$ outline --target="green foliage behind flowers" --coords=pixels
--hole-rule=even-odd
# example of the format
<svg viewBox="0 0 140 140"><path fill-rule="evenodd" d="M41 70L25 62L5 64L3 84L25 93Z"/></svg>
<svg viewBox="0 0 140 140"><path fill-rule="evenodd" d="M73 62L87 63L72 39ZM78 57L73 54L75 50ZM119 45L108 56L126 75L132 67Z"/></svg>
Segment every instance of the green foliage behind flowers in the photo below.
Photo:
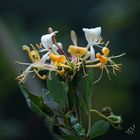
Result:
<svg viewBox="0 0 140 140"><path fill-rule="evenodd" d="M103 113L92 108L92 96L94 92L94 88L95 84L101 80L104 70L110 79L112 74L116 75L116 71L120 71L121 64L116 64L113 59L117 58L123 55L114 56L110 56L110 50L108 47L109 42L104 43L102 37L100 36L101 32L101 27L91 28L92 29L83 28L87 42L87 47L81 47L77 45L77 37L75 32L71 30L71 37L73 44L69 46L68 51L69 55L65 52L64 52L62 43L56 41L55 35L59 31L55 31L51 28L48 29L48 34L41 36L41 43L35 46L31 45L32 50L26 45L23 46L23 50L27 52L32 63L26 63L18 62L16 63L27 65L27 68L17 78L21 90L25 98L30 109L34 111L44 117L51 126L53 132L60 138L65 140L74 139L85 140L89 140L104 134L109 130L109 124L111 124L114 128L121 129L121 125L122 121L121 117L114 114L111 109L104 109ZM29 73L33 73L41 79L46 81L46 92L41 94L37 95L27 89L24 83L28 77ZM94 121L91 116L91 113L99 115L102 120ZM94 69L98 69L100 73L98 80L94 78ZM102 50L96 53L96 46ZM87 123L83 124L86 117ZM40 73L43 71L47 72L44 74Z"/></svg>

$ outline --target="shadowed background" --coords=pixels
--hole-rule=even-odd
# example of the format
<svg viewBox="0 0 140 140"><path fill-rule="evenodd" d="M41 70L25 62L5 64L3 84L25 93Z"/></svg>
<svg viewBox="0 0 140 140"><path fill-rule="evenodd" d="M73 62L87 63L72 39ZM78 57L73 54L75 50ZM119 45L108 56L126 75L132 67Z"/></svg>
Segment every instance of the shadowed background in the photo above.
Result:
<svg viewBox="0 0 140 140"><path fill-rule="evenodd" d="M139 72L140 56L139 58L140 50L139 46L140 4L140 0L113 0L115 1L107 0L89 0L85 1L79 0L72 0L68 1L64 0L56 1L46 0L22 0L24 1L14 0L10 1L6 0L1 2L0 7L0 139L3 140L49 140L51 134L44 124L43 120L30 111L26 104L25 100L20 91L17 82L14 80L16 76L23 68L13 62L16 60L29 62L26 59L27 54L22 51L21 46L25 44L35 44L40 42L41 35L46 34L48 26L52 26L54 30L58 30L57 39L63 43L66 49L71 42L70 37L70 30L72 29L76 31L78 36L78 45L85 46L87 42L86 42L82 28L85 27L89 28L98 26L102 26L102 35L105 41L110 41L110 51L115 55L125 52L127 55L116 61L123 63L122 72L112 77L112 81L109 81L105 72L101 81L94 85L94 91L93 106L97 109L101 110L105 106L111 106L115 113L122 115L124 122L122 131L117 131L113 129L110 129L109 133L104 136L96 139L99 140L103 140L114 139L112 140L135 139L138 135L140 114L138 113L140 104L139 100L140 96L139 92L140 76ZM40 91L35 87L42 87L43 83L38 80L32 83L31 79L28 83L36 93ZM132 135L125 132L129 129L135 125L135 129ZM95 78L98 78L98 72Z"/></svg>

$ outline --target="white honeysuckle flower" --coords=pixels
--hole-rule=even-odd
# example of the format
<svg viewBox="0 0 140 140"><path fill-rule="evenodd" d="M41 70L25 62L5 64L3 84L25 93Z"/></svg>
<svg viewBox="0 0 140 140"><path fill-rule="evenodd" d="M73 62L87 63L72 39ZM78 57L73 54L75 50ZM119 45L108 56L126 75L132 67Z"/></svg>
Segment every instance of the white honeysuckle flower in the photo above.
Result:
<svg viewBox="0 0 140 140"><path fill-rule="evenodd" d="M52 38L54 35L57 35L55 34L59 32L57 31L55 31L49 34L43 35L42 35L41 39L41 43L45 49L49 49L53 47L53 43Z"/></svg>
<svg viewBox="0 0 140 140"><path fill-rule="evenodd" d="M49 54L50 56L50 53L58 54L57 51L58 49L56 45L54 43L52 46L52 49L48 49L47 53L42 56L41 60L44 64L45 61L50 59ZM57 43L60 48L62 49L63 46L62 43L59 42Z"/></svg>
<svg viewBox="0 0 140 140"><path fill-rule="evenodd" d="M42 34L41 41L42 46L43 44L44 49L40 50L40 52L45 52L43 51L47 52L46 51L48 52L42 56L41 61L44 62L45 62L45 61L50 59L49 56L51 52L55 54L57 54L58 47L54 44L53 45L52 37L55 35L57 35L55 34L59 32L57 31L55 31L49 34L43 35ZM62 43L59 42L57 43L60 48L62 49Z"/></svg>
<svg viewBox="0 0 140 140"><path fill-rule="evenodd" d="M85 32L85 37L88 43L87 48L87 49L90 48L90 59L93 61L95 61L95 50L93 46L96 44L97 44L98 41L101 33L101 27L95 27L97 28L93 28L87 29L89 28L83 28L84 34Z"/></svg>
<svg viewBox="0 0 140 140"><path fill-rule="evenodd" d="M91 61L95 61L95 50L91 44L90 46L90 59Z"/></svg>
<svg viewBox="0 0 140 140"><path fill-rule="evenodd" d="M95 27L97 28L93 28L87 29L89 28L83 28L83 30L85 33L85 37L89 45L93 45L96 44L99 39L101 32L101 27Z"/></svg>

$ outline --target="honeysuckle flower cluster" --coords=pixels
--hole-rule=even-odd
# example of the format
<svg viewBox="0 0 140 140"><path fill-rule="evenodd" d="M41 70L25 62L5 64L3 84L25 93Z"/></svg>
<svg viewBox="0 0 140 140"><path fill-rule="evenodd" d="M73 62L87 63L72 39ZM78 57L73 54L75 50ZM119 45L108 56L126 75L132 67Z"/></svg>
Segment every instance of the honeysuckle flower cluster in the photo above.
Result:
<svg viewBox="0 0 140 140"><path fill-rule="evenodd" d="M94 81L95 83L100 80L102 76L103 71L104 69L109 77L110 72L109 68L112 68L112 72L116 75L116 71L120 71L120 68L121 64L116 64L112 59L117 58L125 54L123 54L116 56L110 56L110 50L108 47L109 42L105 43L103 41L101 35L101 27L97 27L95 28L90 28L92 29L84 28L83 29L85 36L86 41L87 39L87 46L83 47L77 45L77 37L75 32L71 30L71 39L73 43L73 44L68 47L68 51L64 52L62 43L56 41L56 35L59 31L53 31L52 27L48 29L48 34L42 35L41 39L41 43L34 46L29 47L26 45L22 46L23 50L27 52L31 61L31 63L24 63L16 61L18 62L16 63L27 65L28 67L24 70L22 74L17 77L17 81L18 79L21 84L21 82L25 82L25 80L29 73L30 73L34 72L40 79L44 80L49 77L50 77L50 73L51 71L55 71L57 73L61 76L66 78L70 77L72 81L74 75L82 68L83 70L83 76L86 76L86 69L89 69L98 68L101 70L101 74L98 80ZM40 72L45 70L49 73L45 75L41 75ZM100 48L102 52L97 52L95 51L96 47Z"/></svg>
<svg viewBox="0 0 140 140"><path fill-rule="evenodd" d="M69 46L65 46L60 42L56 40L59 31L55 31L50 27L47 34L41 36L41 41L37 44L28 46L23 44L22 48L28 55L31 62L27 63L16 61L16 63L24 65L28 67L16 78L19 82L19 85L22 92L25 97L29 107L45 118L50 125L52 130L56 136L62 139L67 140L89 140L93 139L98 136L105 134L109 128L109 124L115 128L120 129L121 127L122 120L121 116L115 115L110 107L106 107L101 110L103 111L98 111L92 107L92 103L93 85L101 80L104 70L107 74L110 80L110 73L116 75L116 71L121 71L121 63L115 63L113 59L115 59L124 55L124 53L116 56L110 55L109 40L105 44L101 35L101 27L91 28L92 29L83 28L83 34L87 43L85 46L79 46L77 42L77 34L72 30L70 34L72 42ZM42 80L45 80L47 84L40 94L37 95L28 89L25 82L29 79L28 75L33 73L33 77L36 76ZM100 116L103 120L95 121L94 123L91 113L95 114ZM93 73L94 69L98 69L100 72L99 78L95 80L95 77ZM68 48L65 53L64 48Z"/></svg>

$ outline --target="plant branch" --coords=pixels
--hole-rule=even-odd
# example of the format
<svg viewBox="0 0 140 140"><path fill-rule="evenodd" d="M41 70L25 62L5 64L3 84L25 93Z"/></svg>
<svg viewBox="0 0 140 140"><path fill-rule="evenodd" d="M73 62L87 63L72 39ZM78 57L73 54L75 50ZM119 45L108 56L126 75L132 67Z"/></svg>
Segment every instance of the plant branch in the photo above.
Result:
<svg viewBox="0 0 140 140"><path fill-rule="evenodd" d="M103 114L98 111L94 109L91 109L90 112L93 112L97 114L101 117L108 121L114 128L119 129L119 128L115 126L113 121L107 117L103 115Z"/></svg>
<svg viewBox="0 0 140 140"><path fill-rule="evenodd" d="M91 115L89 111L88 116L88 126L87 137L89 136L91 125Z"/></svg>

